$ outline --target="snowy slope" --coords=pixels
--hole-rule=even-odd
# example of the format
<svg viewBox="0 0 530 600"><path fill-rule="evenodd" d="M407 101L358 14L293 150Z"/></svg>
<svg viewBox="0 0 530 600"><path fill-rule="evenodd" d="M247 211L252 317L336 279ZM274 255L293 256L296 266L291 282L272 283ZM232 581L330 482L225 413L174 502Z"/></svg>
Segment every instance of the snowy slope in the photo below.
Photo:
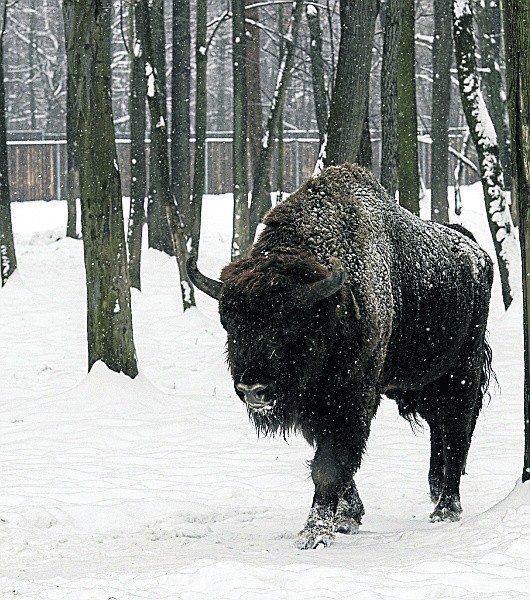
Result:
<svg viewBox="0 0 530 600"><path fill-rule="evenodd" d="M383 403L372 430L368 451L357 480L367 513L359 536L340 536L328 550L296 551L292 541L304 522L311 501L312 485L305 462L312 454L303 440L258 440L231 385L224 361L224 337L213 300L199 293L199 308L182 315L179 303L175 260L147 250L143 266L143 293L133 293L134 333L142 375L134 381L113 373L99 363L86 378L84 271L81 242L61 238L66 216L64 203L14 204L13 215L20 271L0 293L0 470L2 482L0 501L0 598L100 600L163 599L330 599L355 597L362 600L463 598L508 600L530 598L530 486L515 485L521 470L523 442L521 300L505 314L496 281L489 332L501 391L492 390L492 400L479 419L462 488L464 514L461 523L429 523L430 504L427 493L428 431L413 434L390 401ZM206 198L201 269L215 277L230 255L230 196ZM465 191L463 221L487 248L492 250L478 185Z"/></svg>

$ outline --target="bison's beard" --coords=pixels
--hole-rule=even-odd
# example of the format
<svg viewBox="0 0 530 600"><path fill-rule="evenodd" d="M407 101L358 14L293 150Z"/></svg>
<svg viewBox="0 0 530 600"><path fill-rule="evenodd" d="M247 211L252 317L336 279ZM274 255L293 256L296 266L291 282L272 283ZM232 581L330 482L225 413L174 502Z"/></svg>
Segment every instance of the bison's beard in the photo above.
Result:
<svg viewBox="0 0 530 600"><path fill-rule="evenodd" d="M273 437L278 435L285 436L300 430L302 426L303 410L303 400L306 393L299 391L292 391L279 389L273 406L265 409L253 409L247 405L247 411L250 419L256 429L258 436L269 436Z"/></svg>

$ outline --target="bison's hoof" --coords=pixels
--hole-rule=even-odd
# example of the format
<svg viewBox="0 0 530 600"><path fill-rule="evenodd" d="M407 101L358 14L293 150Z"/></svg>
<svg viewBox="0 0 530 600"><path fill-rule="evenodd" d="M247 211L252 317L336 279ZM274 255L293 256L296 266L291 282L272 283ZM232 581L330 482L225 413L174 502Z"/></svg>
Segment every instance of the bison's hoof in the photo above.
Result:
<svg viewBox="0 0 530 600"><path fill-rule="evenodd" d="M295 547L301 550L311 549L315 549L319 547L328 547L332 542L335 536L330 532L315 532L302 530L299 535L295 543Z"/></svg>
<svg viewBox="0 0 530 600"><path fill-rule="evenodd" d="M342 534L351 535L357 534L359 530L360 523L353 519L344 519L338 522L337 521L336 530L337 532Z"/></svg>
<svg viewBox="0 0 530 600"><path fill-rule="evenodd" d="M329 546L334 538L335 524L333 511L327 506L314 505L311 509L303 529L300 533L295 545L298 548L303 550L308 549L314 549L320 546L326 547Z"/></svg>
<svg viewBox="0 0 530 600"><path fill-rule="evenodd" d="M357 534L364 514L364 509L360 500L353 505L341 499L338 504L335 519L335 523L336 531L343 534L350 535Z"/></svg>
<svg viewBox="0 0 530 600"><path fill-rule="evenodd" d="M462 511L461 505L458 497L454 496L440 498L438 504L430 517L431 522L450 521L455 522L460 520Z"/></svg>

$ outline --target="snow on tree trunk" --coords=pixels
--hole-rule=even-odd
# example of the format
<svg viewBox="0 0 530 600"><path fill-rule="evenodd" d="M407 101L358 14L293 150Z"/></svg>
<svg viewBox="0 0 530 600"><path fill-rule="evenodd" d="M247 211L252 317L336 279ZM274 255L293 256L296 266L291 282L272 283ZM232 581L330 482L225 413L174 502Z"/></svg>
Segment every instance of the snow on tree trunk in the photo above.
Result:
<svg viewBox="0 0 530 600"><path fill-rule="evenodd" d="M129 278L123 220L120 176L118 168L112 111L110 80L110 66L104 34L101 10L96 3L65 0L63 6L66 37L67 67L72 81L78 160L80 175L81 212L87 291L87 328L89 369L100 359L111 369L134 378L138 373L132 325Z"/></svg>
<svg viewBox="0 0 530 600"><path fill-rule="evenodd" d="M504 5L505 15L505 35L508 63L507 74L509 95L508 100L511 134L513 189L514 197L519 209L520 223L519 232L522 252L523 316L525 359L524 406L525 424L525 447L522 480L526 481L530 480L530 88L529 84L530 78L530 0L507 0Z"/></svg>
<svg viewBox="0 0 530 600"><path fill-rule="evenodd" d="M505 183L507 191L511 189L510 135L506 99L506 87L501 66L504 62L504 49L502 41L502 20L500 0L481 0L475 4L477 8L477 19L479 35L477 36L479 52L481 56L480 64L482 81L485 100L497 133L499 152Z"/></svg>
<svg viewBox="0 0 530 600"><path fill-rule="evenodd" d="M516 264L519 259L516 236L509 208L508 198L505 191L496 135L494 127L486 107L480 86L476 61L476 49L473 34L473 14L469 0L453 0L453 32L461 98L466 118L477 153L489 224L497 257L501 281L503 301L506 309L510 305L519 286L516 273Z"/></svg>
<svg viewBox="0 0 530 600"><path fill-rule="evenodd" d="M265 213L271 205L270 194L268 190L270 181L273 147L273 136L278 130L283 113L283 106L293 68L294 56L304 4L303 0L295 0L292 5L292 11L288 31L285 37L287 39L282 56L265 131L262 139L259 163L253 178L252 197L250 212L250 239L252 240L258 225Z"/></svg>

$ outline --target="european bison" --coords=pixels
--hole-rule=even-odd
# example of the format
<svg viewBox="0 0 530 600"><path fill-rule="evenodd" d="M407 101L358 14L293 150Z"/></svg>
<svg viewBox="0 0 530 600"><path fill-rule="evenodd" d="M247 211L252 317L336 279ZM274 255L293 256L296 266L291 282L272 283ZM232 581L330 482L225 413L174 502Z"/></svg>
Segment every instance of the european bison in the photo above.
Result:
<svg viewBox="0 0 530 600"><path fill-rule="evenodd" d="M491 352L485 337L493 272L491 260L462 226L451 227L423 221L393 202L370 173L356 164L329 168L304 183L293 195L267 213L264 229L247 256L224 267L220 283L199 273L194 257L187 264L192 283L219 301L220 319L228 335L227 355L236 390L259 433L275 435L299 431L316 450L310 469L315 488L311 510L297 543L299 548L314 548L319 544L328 545L336 532L356 533L365 511L352 478L360 465L372 421L383 394L397 401L401 414L413 421L420 416L429 424L431 437L430 492L435 507L430 520L459 520L461 512L459 486L474 427L491 374Z"/></svg>

